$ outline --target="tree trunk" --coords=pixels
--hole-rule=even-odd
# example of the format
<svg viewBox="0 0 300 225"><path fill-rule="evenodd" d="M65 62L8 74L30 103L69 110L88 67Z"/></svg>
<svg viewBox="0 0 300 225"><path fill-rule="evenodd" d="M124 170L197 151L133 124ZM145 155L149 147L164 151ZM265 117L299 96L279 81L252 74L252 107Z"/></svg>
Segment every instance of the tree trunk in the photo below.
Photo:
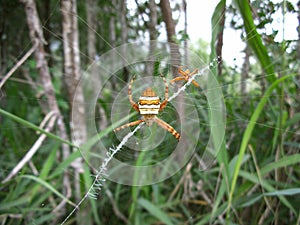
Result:
<svg viewBox="0 0 300 225"><path fill-rule="evenodd" d="M35 56L37 68L44 88L44 93L47 99L49 109L57 114L57 124L59 132L59 136L63 139L68 140L65 125L59 108L55 97L54 90L51 79L48 66L45 55L44 44L45 43L42 29L34 0L21 0L25 7L26 17L29 29L29 33L32 43L37 46L35 52ZM71 191L69 179L67 171L64 173L63 184L64 189L63 193L68 199L71 195ZM69 146L66 144L62 144L62 148L63 160L65 160L70 154L69 150ZM61 214L65 214L65 202L59 206L61 207Z"/></svg>
<svg viewBox="0 0 300 225"><path fill-rule="evenodd" d="M146 64L145 70L146 69L145 73L147 76L151 76L153 72L155 60L156 60L155 54L156 46L156 42L154 42L157 38L157 32L156 28L157 22L157 7L155 1L156 0L149 0L150 18L149 27L148 25L150 41L149 50L149 56L148 60L149 60Z"/></svg>
<svg viewBox="0 0 300 225"><path fill-rule="evenodd" d="M111 15L110 17L109 24L109 29L110 33L109 38L109 42L112 49L114 49L116 46L116 29L115 24L116 26L116 20L115 16L118 12L118 10L114 7L110 7L112 6L108 7L107 8L107 13ZM111 83L113 91L114 90L116 90L116 86L117 80L115 76L112 76ZM115 57L113 55L111 63L111 68L114 68ZM111 1L112 5L116 6L116 0L113 0ZM120 26L123 26L122 22L121 23L122 25Z"/></svg>
<svg viewBox="0 0 300 225"><path fill-rule="evenodd" d="M175 25L174 21L172 17L172 12L169 0L160 0L160 5L162 12L163 19L166 25L167 37L169 43L171 58L171 65L174 78L177 74L177 69L181 64L179 48L177 44L176 43L176 38Z"/></svg>
<svg viewBox="0 0 300 225"><path fill-rule="evenodd" d="M124 44L126 44L128 40L128 29L126 16L127 12L127 0L120 0L120 12L119 16L121 20L121 43L123 46L121 49L121 55L124 56L126 55L126 50ZM126 67L123 67L124 81L128 81L129 79L128 75L128 71ZM124 64L125 66L125 59L123 59Z"/></svg>
<svg viewBox="0 0 300 225"><path fill-rule="evenodd" d="M50 43L51 33L51 19L50 21L51 15L51 1L43 1L42 4L43 12L42 19L44 28L45 26L44 33L45 40L47 44L45 46L46 55L47 55L48 66L51 68L53 64L53 60L51 56L51 51L50 46L48 43Z"/></svg>
<svg viewBox="0 0 300 225"><path fill-rule="evenodd" d="M299 0L297 4L298 10L297 9L298 13L298 17L297 15L298 19L298 25L297 30L298 34L298 38L297 42L298 46L297 51L297 56L299 60L300 58L300 0Z"/></svg>
<svg viewBox="0 0 300 225"><path fill-rule="evenodd" d="M177 77L178 71L178 67L182 66L181 65L181 58L179 50L179 46L176 43L176 39L175 24L172 17L172 11L171 9L169 0L160 0L160 5L162 12L163 19L165 23L166 27L167 34L169 47L170 47L171 63L171 71L173 75L173 77ZM178 112L181 118L185 118L185 114L184 105L183 95L179 95L177 98L177 103L176 101ZM183 146L187 144L183 138L180 142L183 142ZM182 159L185 156L181 155ZM183 152L182 150L182 154L185 154Z"/></svg>
<svg viewBox="0 0 300 225"><path fill-rule="evenodd" d="M97 18L97 14L98 8L97 1L91 0L86 0L86 9L88 29L87 36L88 56L89 60L88 65L89 63L89 72L90 70L89 79L92 81L88 84L92 85L93 96L97 95L100 86L101 88L102 86L102 82L100 76L99 78L98 70L97 66L95 62L96 54L96 40ZM99 113L100 118L99 125L99 130L104 130L107 126L107 120L104 109L101 105L97 105L97 109Z"/></svg>
<svg viewBox="0 0 300 225"><path fill-rule="evenodd" d="M184 0L182 2L184 14L184 33L187 37L187 26L188 28L187 19L187 2L188 1ZM186 38L184 38L184 64L187 65L188 65L188 39Z"/></svg>
<svg viewBox="0 0 300 225"><path fill-rule="evenodd" d="M77 18L77 9L76 0L61 0L62 22L62 26L64 58L64 79L67 89L70 108L70 116L71 136L72 142L79 146L83 145L87 140L87 133L85 109L85 103L83 89L79 82L80 80L80 65L79 36ZM82 160L79 159L71 165L75 168L74 180L75 184L75 196L77 201L81 201L81 196L79 175L83 170ZM77 224L91 224L88 218L89 211L89 207L79 210L77 216Z"/></svg>
<svg viewBox="0 0 300 225"><path fill-rule="evenodd" d="M72 140L79 146L86 142L87 138L87 134L85 116L85 106L83 91L82 87L79 83L80 79L80 69L79 40L77 18L76 0L62 0L61 5L63 20L62 28L63 28L64 58L64 75L65 83L67 87L70 108L72 135Z"/></svg>
<svg viewBox="0 0 300 225"><path fill-rule="evenodd" d="M96 37L97 17L97 1L91 0L86 0L86 9L88 29L87 32L87 41L88 59L88 63L89 65L93 63L94 63L95 58L96 54Z"/></svg>

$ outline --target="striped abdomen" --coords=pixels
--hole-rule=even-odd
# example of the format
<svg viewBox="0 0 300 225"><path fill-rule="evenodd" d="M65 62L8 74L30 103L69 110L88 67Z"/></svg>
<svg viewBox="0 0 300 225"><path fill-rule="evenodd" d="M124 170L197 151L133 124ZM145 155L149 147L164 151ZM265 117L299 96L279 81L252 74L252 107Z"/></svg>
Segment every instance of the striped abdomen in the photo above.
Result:
<svg viewBox="0 0 300 225"><path fill-rule="evenodd" d="M160 100L159 98L151 88L147 88L139 99L138 103L139 111L141 115L145 115L149 114L152 115L156 115L159 113L160 107Z"/></svg>

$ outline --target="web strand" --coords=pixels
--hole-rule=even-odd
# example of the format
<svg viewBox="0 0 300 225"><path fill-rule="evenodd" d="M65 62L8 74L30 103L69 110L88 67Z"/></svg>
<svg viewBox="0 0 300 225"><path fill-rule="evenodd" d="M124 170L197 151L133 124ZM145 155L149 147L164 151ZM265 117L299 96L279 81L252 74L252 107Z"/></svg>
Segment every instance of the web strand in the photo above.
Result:
<svg viewBox="0 0 300 225"><path fill-rule="evenodd" d="M108 149L110 150L106 153L106 157L104 160L97 173L91 186L88 191L81 200L71 212L64 220L61 224L62 225L66 223L66 222L74 213L84 201L88 196L89 196L95 200L98 196L99 192L102 188L103 185L106 180L107 175L105 173L108 164L113 158L116 153L121 150L121 149L132 136L141 128L144 123L141 123L131 132L126 135L115 149L112 147Z"/></svg>

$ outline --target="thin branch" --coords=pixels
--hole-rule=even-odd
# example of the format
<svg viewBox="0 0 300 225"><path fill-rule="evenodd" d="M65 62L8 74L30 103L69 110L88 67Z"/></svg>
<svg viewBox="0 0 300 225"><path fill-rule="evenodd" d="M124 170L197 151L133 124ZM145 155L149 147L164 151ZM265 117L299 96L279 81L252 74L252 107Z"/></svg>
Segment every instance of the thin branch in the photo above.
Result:
<svg viewBox="0 0 300 225"><path fill-rule="evenodd" d="M37 44L33 45L25 55L17 62L14 66L4 77L0 83L0 89L2 88L5 83L19 67L31 56L37 47Z"/></svg>
<svg viewBox="0 0 300 225"><path fill-rule="evenodd" d="M52 119L52 116L56 113L54 111L50 111L44 118L42 122L40 123L39 128L41 129L45 128L44 127L50 119L51 117ZM38 133L39 135L39 132Z"/></svg>
<svg viewBox="0 0 300 225"><path fill-rule="evenodd" d="M29 162L40 147L47 136L45 134L41 134L40 136L34 144L29 150L19 163L18 163L10 173L2 182L3 183L7 182L13 178L24 166L27 162ZM53 115L52 116L45 130L45 131L49 132L53 127L57 118L57 116L52 114L52 112L49 112Z"/></svg>

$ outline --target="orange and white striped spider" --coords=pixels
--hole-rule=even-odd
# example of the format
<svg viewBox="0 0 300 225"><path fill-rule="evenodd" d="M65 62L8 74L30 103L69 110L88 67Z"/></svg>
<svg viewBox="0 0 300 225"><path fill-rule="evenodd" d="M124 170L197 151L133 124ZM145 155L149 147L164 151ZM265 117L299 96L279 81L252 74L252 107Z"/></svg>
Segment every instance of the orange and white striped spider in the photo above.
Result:
<svg viewBox="0 0 300 225"><path fill-rule="evenodd" d="M188 71L190 70L188 69L184 71L183 71L181 67L179 67L178 70L178 72L181 76L175 78L170 81L170 83L172 83L176 81L183 80L187 81L188 83L188 81L191 77L193 75L197 73L198 73L198 69L196 69L192 72ZM199 84L194 80L191 82L193 83L195 87L199 87Z"/></svg>
<svg viewBox="0 0 300 225"><path fill-rule="evenodd" d="M155 123L170 133L179 141L180 137L180 133L179 133L170 125L157 117L158 113L162 111L166 106L168 102L168 85L164 77L161 78L163 79L165 86L165 98L161 103L159 98L155 93L152 88L148 87L143 93L140 97L138 103L134 102L132 96L132 90L133 78L130 82L128 89L128 94L129 100L132 106L142 117L140 120L133 121L114 129L114 131L118 131L127 127L134 126L135 126L145 121L146 125L150 126L154 123Z"/></svg>

